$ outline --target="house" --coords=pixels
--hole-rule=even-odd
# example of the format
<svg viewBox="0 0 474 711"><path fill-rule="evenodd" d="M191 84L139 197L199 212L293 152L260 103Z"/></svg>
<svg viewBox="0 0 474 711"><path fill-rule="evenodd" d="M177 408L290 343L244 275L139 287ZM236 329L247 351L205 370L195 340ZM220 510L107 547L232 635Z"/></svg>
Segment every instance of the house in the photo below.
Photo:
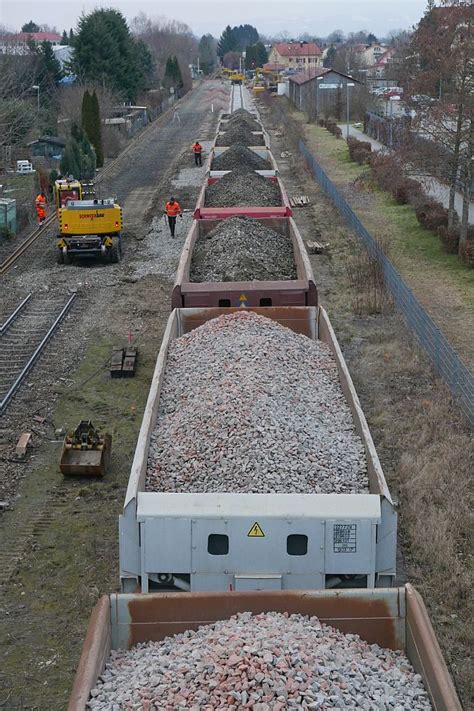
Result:
<svg viewBox="0 0 474 711"><path fill-rule="evenodd" d="M317 67L304 72L300 72L289 77L289 98L296 108L306 112L311 116L315 116L320 113L332 113L328 111L340 96L341 90L346 97L346 83L355 84L348 90L353 91L362 84L349 75L340 72L331 68Z"/></svg>
<svg viewBox="0 0 474 711"><path fill-rule="evenodd" d="M295 42L294 41L277 43L272 46L269 56L269 64L275 64L282 65L286 68L304 69L322 66L322 52L319 46L315 43L299 41Z"/></svg>
<svg viewBox="0 0 474 711"><path fill-rule="evenodd" d="M369 67L373 67L387 50L386 46L379 43L375 43L371 44L363 44L355 45L352 49L355 57L359 58L360 66Z"/></svg>
<svg viewBox="0 0 474 711"><path fill-rule="evenodd" d="M57 136L43 136L27 144L27 145L30 150L30 155L34 158L40 158L38 157L60 161L63 156L66 144L66 142Z"/></svg>
<svg viewBox="0 0 474 711"><path fill-rule="evenodd" d="M40 43L44 41L49 41L54 48L60 46L62 37L58 34L53 32L48 32L26 33L23 32L15 34L10 34L0 37L0 54L26 54L29 52L28 45L28 41L32 40L36 43Z"/></svg>
<svg viewBox="0 0 474 711"><path fill-rule="evenodd" d="M375 78L383 78L390 74L390 70L393 65L393 59L396 52L396 47L391 47L384 52L378 59L374 66L370 68L371 70L371 75Z"/></svg>

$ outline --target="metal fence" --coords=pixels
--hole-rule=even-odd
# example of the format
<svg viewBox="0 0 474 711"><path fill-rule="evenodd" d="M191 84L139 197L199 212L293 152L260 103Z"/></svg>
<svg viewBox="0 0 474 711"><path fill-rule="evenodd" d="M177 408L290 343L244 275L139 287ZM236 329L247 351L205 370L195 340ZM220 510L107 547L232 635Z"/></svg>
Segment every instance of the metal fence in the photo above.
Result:
<svg viewBox="0 0 474 711"><path fill-rule="evenodd" d="M370 255L377 259L382 266L386 285L407 324L415 334L420 344L427 354L435 370L445 381L454 397L458 400L470 423L474 425L474 377L414 295L410 288L406 285L380 246L363 225L334 185L321 168L302 140L299 141L299 149L318 183L340 211L351 228L363 242Z"/></svg>

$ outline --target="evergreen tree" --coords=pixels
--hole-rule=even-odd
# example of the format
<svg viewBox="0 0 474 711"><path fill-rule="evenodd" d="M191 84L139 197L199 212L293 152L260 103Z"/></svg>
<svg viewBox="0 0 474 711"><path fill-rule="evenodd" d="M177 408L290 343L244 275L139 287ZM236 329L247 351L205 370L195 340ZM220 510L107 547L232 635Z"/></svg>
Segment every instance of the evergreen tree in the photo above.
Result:
<svg viewBox="0 0 474 711"><path fill-rule="evenodd" d="M234 32L229 25L228 25L223 32L218 42L217 49L217 53L219 57L223 58L225 54L231 51L236 51L238 48L238 44L237 39Z"/></svg>
<svg viewBox="0 0 474 711"><path fill-rule="evenodd" d="M62 36L60 44L65 46L69 44L68 36L66 32L66 30L63 30Z"/></svg>
<svg viewBox="0 0 474 711"><path fill-rule="evenodd" d="M34 22L31 19L29 22L24 24L21 28L21 31L25 33L37 33L40 31L40 27Z"/></svg>
<svg viewBox="0 0 474 711"><path fill-rule="evenodd" d="M86 90L83 95L82 108L82 127L90 142L94 148L96 156L97 167L102 167L103 163L103 153L101 131L100 109L97 95L95 91L91 94Z"/></svg>
<svg viewBox="0 0 474 711"><path fill-rule="evenodd" d="M132 38L125 19L121 13L113 9L98 9L80 19L74 42L74 54L72 64L73 73L82 78L98 82L122 94L124 98L134 101L137 95L147 84L147 67L143 65L146 47L140 45Z"/></svg>
<svg viewBox="0 0 474 711"><path fill-rule="evenodd" d="M95 152L88 139L84 131L74 123L71 129L71 136L66 145L63 157L61 161L60 167L62 175L71 175L75 178L80 180L85 179L90 179L94 177L96 165L96 157Z"/></svg>
<svg viewBox="0 0 474 711"><path fill-rule="evenodd" d="M206 34L201 37L199 44L199 55L200 67L205 74L210 74L216 63L216 42L213 36L209 34Z"/></svg>
<svg viewBox="0 0 474 711"><path fill-rule="evenodd" d="M37 46L35 45L33 50L38 58L38 64L36 82L39 86L41 95L51 98L63 75L60 63L57 59L52 48L52 44L48 41L43 41Z"/></svg>
<svg viewBox="0 0 474 711"><path fill-rule="evenodd" d="M69 44L70 46L74 46L74 42L75 38L74 32L72 28L70 28L69 35Z"/></svg>
<svg viewBox="0 0 474 711"><path fill-rule="evenodd" d="M268 60L268 55L265 47L262 42L257 42L256 44L246 47L246 51L245 64L246 69L255 69L258 67L262 67Z"/></svg>
<svg viewBox="0 0 474 711"><path fill-rule="evenodd" d="M329 68L333 67L334 60L337 53L337 50L332 45L328 50L325 57L323 61L323 66L325 67L329 67Z"/></svg>
<svg viewBox="0 0 474 711"><path fill-rule="evenodd" d="M181 88L183 86L183 82L182 75L178 60L176 56L169 56L166 62L165 71L163 81L163 86L167 88L173 87L177 88Z"/></svg>

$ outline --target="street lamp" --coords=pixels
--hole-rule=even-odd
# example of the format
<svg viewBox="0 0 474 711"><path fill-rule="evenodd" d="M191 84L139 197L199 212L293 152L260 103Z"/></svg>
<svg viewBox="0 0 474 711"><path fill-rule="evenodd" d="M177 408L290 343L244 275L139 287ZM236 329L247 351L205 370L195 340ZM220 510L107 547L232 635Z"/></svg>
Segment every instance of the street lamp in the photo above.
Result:
<svg viewBox="0 0 474 711"><path fill-rule="evenodd" d="M34 85L30 88L37 91L37 110L39 113L40 107L40 89L39 85Z"/></svg>
<svg viewBox="0 0 474 711"><path fill-rule="evenodd" d="M349 87L354 87L355 83L351 82L347 82L346 85L346 137L346 141L349 137L349 124L350 110L349 91Z"/></svg>
<svg viewBox="0 0 474 711"><path fill-rule="evenodd" d="M319 82L325 77L321 76L320 76L316 78L316 116L319 120L319 86L320 86Z"/></svg>

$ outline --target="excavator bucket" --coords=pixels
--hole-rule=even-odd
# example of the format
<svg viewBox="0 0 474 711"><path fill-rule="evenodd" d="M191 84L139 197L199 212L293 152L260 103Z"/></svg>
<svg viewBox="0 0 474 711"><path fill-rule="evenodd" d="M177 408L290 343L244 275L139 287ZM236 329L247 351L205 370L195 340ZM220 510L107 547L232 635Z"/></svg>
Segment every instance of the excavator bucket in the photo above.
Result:
<svg viewBox="0 0 474 711"><path fill-rule="evenodd" d="M101 435L93 426L91 422L83 420L73 432L67 432L63 445L60 463L60 469L63 474L69 476L104 476L110 461L112 438L108 433Z"/></svg>

